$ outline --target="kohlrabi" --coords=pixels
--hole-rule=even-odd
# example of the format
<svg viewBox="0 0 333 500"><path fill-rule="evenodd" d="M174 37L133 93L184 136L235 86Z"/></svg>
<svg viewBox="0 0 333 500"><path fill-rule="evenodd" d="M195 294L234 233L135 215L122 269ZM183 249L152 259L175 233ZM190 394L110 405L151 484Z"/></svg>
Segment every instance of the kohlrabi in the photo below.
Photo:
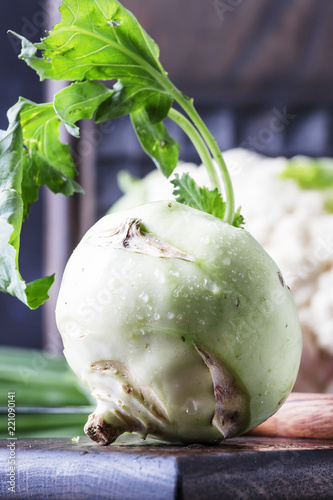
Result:
<svg viewBox="0 0 333 500"><path fill-rule="evenodd" d="M57 322L64 341L66 358L73 369L90 388L99 405L86 426L86 433L99 442L111 442L125 430L183 442L218 442L225 438L239 434L262 422L279 408L291 390L298 370L300 351L300 330L293 299L276 265L245 229L236 228L208 214L175 202L160 201L106 216L90 229L72 255L65 271L57 307Z"/></svg>
<svg viewBox="0 0 333 500"><path fill-rule="evenodd" d="M48 278L26 286L20 277L17 265L18 237L22 221L41 184L68 195L81 189L73 180L75 169L67 148L57 140L57 130L61 121L74 136L79 136L78 120L94 117L96 123L129 114L141 145L168 178L177 164L179 146L169 134L163 120L167 117L177 123L191 139L208 171L213 189L199 187L189 175L176 176L173 182L177 201L163 201L136 207L104 217L88 231L72 255L66 268L57 304L56 316L69 364L91 390L98 403L85 428L87 435L97 442L109 444L126 431L184 443L213 443L245 432L269 417L278 409L292 389L297 374L301 352L301 332L293 299L277 266L253 238L242 228L243 220L239 210L235 212L233 192L228 172L219 148L189 99L172 84L160 63L158 47L129 12L117 0L65 0L61 7L62 19L40 43L34 44L22 37L21 57L44 78L69 80L74 82L55 96L53 103L38 105L23 99L9 111L9 130L3 133L2 162L8 200L5 227L9 236L3 246L8 257L2 264L3 290L17 296L31 308L43 302L52 280ZM111 89L100 82L113 79L118 80ZM13 217L14 210L21 202L21 215ZM182 113L173 108L174 102L182 109ZM226 196L223 202L221 183Z"/></svg>

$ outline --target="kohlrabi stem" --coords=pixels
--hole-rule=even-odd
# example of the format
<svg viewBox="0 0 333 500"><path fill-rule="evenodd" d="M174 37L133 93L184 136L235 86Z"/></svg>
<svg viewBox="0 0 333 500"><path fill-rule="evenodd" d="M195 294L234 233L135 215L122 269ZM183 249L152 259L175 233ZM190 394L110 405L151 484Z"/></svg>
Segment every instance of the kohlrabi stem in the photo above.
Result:
<svg viewBox="0 0 333 500"><path fill-rule="evenodd" d="M211 181L213 188L219 187L219 183L210 153L206 145L201 136L191 122L182 114L173 108L170 108L168 115L168 117L174 121L186 134L189 138L195 147L203 164L205 166Z"/></svg>
<svg viewBox="0 0 333 500"><path fill-rule="evenodd" d="M154 74L155 79L159 82L169 96L173 98L182 108L191 120L208 147L217 164L219 173L222 179L224 190L226 206L224 221L230 224L233 224L235 213L235 204L232 184L228 170L220 150L215 139L198 113L193 105L193 101L177 89L171 82L159 61L157 60L160 68L160 72L153 68L149 65L149 73ZM218 175L215 172L214 179L218 179L218 190L223 194L222 186ZM140 64L145 67L148 66L145 61L139 58ZM209 176L212 176L208 169Z"/></svg>
<svg viewBox="0 0 333 500"><path fill-rule="evenodd" d="M171 95L178 103L188 115L206 143L219 168L222 178L225 194L226 208L224 220L230 224L233 222L235 213L235 206L233 188L229 173L220 150L214 138L198 113L193 105L192 101L179 91L178 89L174 88ZM222 190L219 181L219 188L222 195Z"/></svg>

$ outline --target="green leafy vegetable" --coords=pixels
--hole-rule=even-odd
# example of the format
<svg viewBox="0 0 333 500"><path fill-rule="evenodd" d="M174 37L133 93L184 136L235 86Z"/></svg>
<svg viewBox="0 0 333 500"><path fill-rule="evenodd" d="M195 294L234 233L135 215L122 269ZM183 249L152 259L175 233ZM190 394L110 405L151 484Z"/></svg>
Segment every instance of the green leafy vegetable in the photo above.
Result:
<svg viewBox="0 0 333 500"><path fill-rule="evenodd" d="M10 124L7 132L1 131L0 136L0 154L2 167L0 173L0 285L0 289L5 292L12 293L22 301L27 303L25 291L25 285L22 281L18 269L18 251L20 239L20 234L23 217L23 203L21 195L23 153L22 148L22 131L19 122L15 121Z"/></svg>
<svg viewBox="0 0 333 500"><path fill-rule="evenodd" d="M59 137L59 127L61 122L57 116L51 103L45 104L37 104L21 98L18 103L10 111L10 116L19 112L23 135L23 141L27 150L25 155L33 167L33 178L29 174L30 183L33 183L33 189L36 193L39 186L44 185L48 186L54 193L60 193L69 196L76 192L83 192L78 183L72 179L78 174L73 159L70 153L70 146L60 142ZM31 184L26 192L27 197L31 191L32 187ZM29 204L37 198L29 200ZM25 170L23 175L26 176Z"/></svg>
<svg viewBox="0 0 333 500"><path fill-rule="evenodd" d="M31 67L36 70L42 80L46 78L57 80L93 80L129 79L133 86L134 82L138 87L145 85L152 89L164 90L154 75L161 75L163 71L158 61L159 53L159 48L142 28L132 14L117 1L113 0L68 0L63 2L60 8L61 12L61 22L54 27L48 37L42 39L40 43L32 44L22 36L18 35L22 42L22 50L20 56ZM37 57L37 50L43 50L43 57Z"/></svg>
<svg viewBox="0 0 333 500"><path fill-rule="evenodd" d="M0 289L16 296L30 307L35 308L46 300L48 290L53 281L53 277L44 278L27 285L21 278L18 267L19 240L23 220L28 216L30 204L37 200L40 185L46 185L55 193L62 193L68 196L83 189L74 181L77 172L68 146L59 141L59 126L62 122L73 137L79 137L78 120L95 118L96 123L128 114L143 148L166 177L170 176L178 162L179 146L170 135L164 122L166 117L176 122L191 139L207 169L213 186L218 188L212 196L203 191L198 193L204 197L198 205L203 209L218 214L227 222L234 225L239 214L235 216L233 192L229 175L221 153L215 141L195 109L192 100L179 91L169 79L159 60L159 47L143 29L135 17L116 0L64 0L60 8L61 20L40 43L32 43L23 36L13 33L21 42L20 58L36 71L42 80L47 78L74 82L56 95L51 103L37 104L21 98L9 112L9 129L1 134L1 168L0 201L1 234ZM220 169L226 195L225 204L217 193L222 190L215 170ZM103 80L117 80L111 89L103 84ZM184 115L172 107L175 102L182 108Z"/></svg>
<svg viewBox="0 0 333 500"><path fill-rule="evenodd" d="M159 92L155 92L145 88L146 87L138 88L134 85L128 84L125 86L118 82L113 86L112 94L97 108L95 121L98 123L109 119L113 119L133 112L143 107L145 107L150 119L152 123L156 123L162 120L167 116L173 100L168 96Z"/></svg>
<svg viewBox="0 0 333 500"><path fill-rule="evenodd" d="M11 347L0 347L0 387L8 386L6 391L0 391L0 407L6 406L8 402L7 397L8 389L16 393L17 403L19 406L28 407L32 406L41 407L85 405L89 405L92 400L88 392L84 387L77 379L69 368L63 355L57 355L45 353L43 351Z"/></svg>
<svg viewBox="0 0 333 500"><path fill-rule="evenodd" d="M79 136L79 130L74 124L80 119L92 117L96 110L96 121L98 122L132 113L132 120L139 138L145 150L152 158L163 173L170 175L178 162L178 148L175 141L168 135L162 121L167 115L173 100L167 93L172 86L158 60L159 50L156 44L141 27L132 14L115 1L103 1L95 2L79 0L80 2L73 1L63 2L61 9L63 19L41 43L32 44L22 37L18 35L22 41L22 50L20 56L30 66L36 70L42 79L47 78L70 80L87 80L86 82L76 83L56 96L55 109L72 135ZM88 81L93 79L106 80L119 79L112 91L96 81ZM43 57L39 58L37 54L38 49L43 51ZM143 119L143 112L147 112L147 118ZM143 121L146 129L142 132Z"/></svg>
<svg viewBox="0 0 333 500"><path fill-rule="evenodd" d="M80 383L69 367L63 355L49 355L41 351L26 349L3 347L0 350L0 391L0 407L5 408L8 404L8 391L15 393L15 403L17 408L26 407L34 407L45 408L45 413L17 413L16 418L16 437L20 438L27 437L40 437L73 436L73 434L82 434L82 428L89 412L89 407L92 401L86 389ZM54 407L86 407L86 413L49 413L47 408ZM0 413L0 439L8 437L8 413Z"/></svg>
<svg viewBox="0 0 333 500"><path fill-rule="evenodd" d="M47 37L34 45L19 34L22 44L21 58L38 73L41 79L49 78L74 81L89 80L118 80L110 96L99 105L96 111L96 122L130 113L141 143L158 166L168 177L175 165L176 143L172 140L171 155L169 149L157 147L156 137L170 145L162 120L166 117L173 101L177 101L198 129L216 161L221 172L227 195L225 217L226 222L232 222L234 215L234 206L233 193L229 175L222 156L215 141L193 106L193 102L173 85L159 61L159 50L156 44L143 29L134 16L116 0L68 0L63 2L60 9L62 15L61 22L56 25ZM77 135L78 131L72 123L67 123L72 133ZM213 170L208 168L214 185L217 185ZM145 122L146 134L141 128ZM148 120L142 115L146 112ZM171 161L166 169L165 163ZM40 58L37 51L41 51Z"/></svg>
<svg viewBox="0 0 333 500"><path fill-rule="evenodd" d="M225 208L225 202L223 202L222 197L217 188L210 190L208 188L199 186L190 176L188 173L183 173L181 177L177 174L175 175L175 179L170 182L175 186L174 193L177 201L202 211L204 211L221 219L223 219Z"/></svg>
<svg viewBox="0 0 333 500"><path fill-rule="evenodd" d="M239 208L235 211L234 218L232 225L235 227L241 227L244 225L245 221L243 216L241 213L241 207L237 207Z"/></svg>
<svg viewBox="0 0 333 500"><path fill-rule="evenodd" d="M32 309L39 307L48 297L48 291L54 280L53 276L42 278L27 285L21 277L18 264L21 226L29 211L30 204L38 199L38 193L40 185L46 185L55 193L62 193L68 196L76 192L82 192L81 187L72 179L77 173L69 151L69 147L58 141L60 121L57 117L51 104L39 105L21 98L8 112L9 125L7 131L0 131L0 159L1 163L0 178L0 290L15 296Z"/></svg>
<svg viewBox="0 0 333 500"><path fill-rule="evenodd" d="M174 195L179 203L181 203L205 212L223 220L225 214L226 204L223 200L221 194L217 188L210 190L204 186L202 187L198 185L188 173L183 173L181 177L177 173L171 183L175 186ZM243 224L244 220L240 213L240 209L237 210L232 226L239 227Z"/></svg>
<svg viewBox="0 0 333 500"><path fill-rule="evenodd" d="M109 97L110 93L113 93L104 85L95 81L86 81L82 82L77 82L65 88L54 96L54 108L58 116L66 126L69 133L75 137L79 137L79 128L74 124L79 120L92 118L98 106Z"/></svg>
<svg viewBox="0 0 333 500"><path fill-rule="evenodd" d="M143 109L131 113L131 117L134 128L144 150L157 164L165 176L169 177L172 173L178 162L178 157L179 145L169 134L165 126L162 122L156 123L151 123L147 111Z"/></svg>
<svg viewBox="0 0 333 500"><path fill-rule="evenodd" d="M13 295L31 308L35 308L39 306L47 295L47 292L53 281L52 277L45 278L38 283L38 291L32 284L28 289L26 284L22 279L18 267L18 258L21 228L24 217L25 207L22 190L23 170L24 159L23 158L23 139L21 126L17 114L12 119L6 132L1 131L0 136L0 156L1 160L0 181L0 290Z"/></svg>

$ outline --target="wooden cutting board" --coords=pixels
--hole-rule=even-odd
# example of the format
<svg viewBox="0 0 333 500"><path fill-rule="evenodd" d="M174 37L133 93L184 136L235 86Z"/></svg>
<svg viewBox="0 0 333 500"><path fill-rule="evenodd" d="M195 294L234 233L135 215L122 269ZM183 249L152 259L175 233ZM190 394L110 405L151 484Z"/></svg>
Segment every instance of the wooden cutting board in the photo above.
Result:
<svg viewBox="0 0 333 500"><path fill-rule="evenodd" d="M0 441L0 498L23 499L134 500L178 500L271 499L276 500L313 498L318 499L333 499L333 479L332 396L322 395L292 394L282 408L272 417L245 436L231 439L217 446L205 446L201 445L179 446L162 444L152 439L143 441L132 435L121 436L113 445L106 447L96 445L86 437L81 437L76 443L69 438L45 439L17 439L14 444L10 439ZM15 452L15 494L8 490L9 456L11 445Z"/></svg>
<svg viewBox="0 0 333 500"><path fill-rule="evenodd" d="M15 495L7 489L8 453L7 441L2 441L0 445L0 499L25 499L132 500L177 500L274 499L333 498L333 441L323 440L297 439L245 436L232 439L219 446L211 447L199 445L184 447L163 445L158 447L150 441L140 446L124 438L116 445L105 447L97 446L85 437L74 443L69 438L57 439L28 439L17 442L16 448L17 466Z"/></svg>
<svg viewBox="0 0 333 500"><path fill-rule="evenodd" d="M304 438L333 439L333 395L327 394L291 393L284 404L276 414L271 417L265 422L251 431L251 434L262 436L272 436Z"/></svg>

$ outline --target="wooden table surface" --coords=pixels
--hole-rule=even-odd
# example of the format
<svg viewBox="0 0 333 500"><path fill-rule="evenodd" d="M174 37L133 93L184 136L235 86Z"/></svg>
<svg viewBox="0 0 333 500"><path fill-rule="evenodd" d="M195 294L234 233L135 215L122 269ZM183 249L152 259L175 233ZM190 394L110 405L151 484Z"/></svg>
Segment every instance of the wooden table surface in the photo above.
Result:
<svg viewBox="0 0 333 500"><path fill-rule="evenodd" d="M107 447L101 447L82 436L76 444L70 438L17 440L15 444L16 477L15 482L15 493L8 491L9 453L8 440L0 441L0 498L23 499L74 499L155 500L274 499L333 498L333 440L293 439L246 436L229 440L221 445L213 447L194 445L185 447L156 444L153 440L142 442L138 447L130 435Z"/></svg>

